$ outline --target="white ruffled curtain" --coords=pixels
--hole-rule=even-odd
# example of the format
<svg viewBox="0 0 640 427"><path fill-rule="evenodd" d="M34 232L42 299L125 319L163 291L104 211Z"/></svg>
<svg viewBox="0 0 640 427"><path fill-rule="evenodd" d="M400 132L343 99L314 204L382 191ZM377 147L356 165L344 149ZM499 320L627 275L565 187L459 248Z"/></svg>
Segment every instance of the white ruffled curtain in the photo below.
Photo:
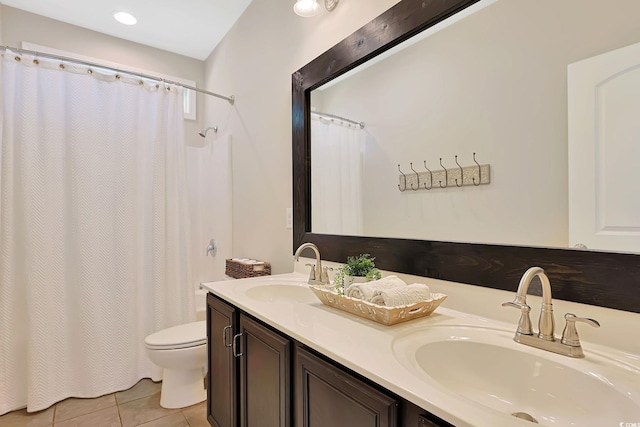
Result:
<svg viewBox="0 0 640 427"><path fill-rule="evenodd" d="M2 55L2 101L0 167L0 415L26 405L29 411L41 410L67 397L93 397L128 388L144 377L159 379L159 372L145 356L144 336L159 329L194 320L195 314L188 253L189 233L181 90L73 65L39 58L15 55L7 51Z"/></svg>
<svg viewBox="0 0 640 427"><path fill-rule="evenodd" d="M365 132L357 126L351 126L337 123L312 115L311 125L312 197L312 232L320 233L346 235L361 235L363 227L362 202L363 162L363 153L365 145Z"/></svg>

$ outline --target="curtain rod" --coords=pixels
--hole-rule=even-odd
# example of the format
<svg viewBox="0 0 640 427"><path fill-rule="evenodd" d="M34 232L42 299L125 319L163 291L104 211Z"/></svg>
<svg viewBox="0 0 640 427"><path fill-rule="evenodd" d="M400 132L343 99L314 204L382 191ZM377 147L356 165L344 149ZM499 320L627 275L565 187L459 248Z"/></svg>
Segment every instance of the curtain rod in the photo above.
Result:
<svg viewBox="0 0 640 427"><path fill-rule="evenodd" d="M178 82L159 77L112 67L96 63L63 56L24 49L5 46L1 46L0 51L10 51L19 54L25 54L73 63L92 67L96 67L147 79L161 82L182 87L197 92L216 97L228 101L230 105L234 105L235 100L233 95L227 97L223 95L218 94L202 89Z"/></svg>
<svg viewBox="0 0 640 427"><path fill-rule="evenodd" d="M336 115L316 111L312 111L311 114L340 120L356 125L360 127L360 129L364 129L366 127L365 126L364 122L359 122L343 117Z"/></svg>

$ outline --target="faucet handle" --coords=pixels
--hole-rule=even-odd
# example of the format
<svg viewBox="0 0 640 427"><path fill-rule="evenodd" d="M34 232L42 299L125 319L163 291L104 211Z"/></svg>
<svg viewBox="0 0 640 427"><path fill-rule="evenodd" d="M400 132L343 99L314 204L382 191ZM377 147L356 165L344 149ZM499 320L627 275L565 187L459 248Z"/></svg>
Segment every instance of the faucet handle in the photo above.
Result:
<svg viewBox="0 0 640 427"><path fill-rule="evenodd" d="M533 335L532 327L529 313L531 309L527 304L522 304L515 301L510 301L502 304L503 307L510 307L515 308L521 310L521 316L518 325L516 333L523 335Z"/></svg>
<svg viewBox="0 0 640 427"><path fill-rule="evenodd" d="M562 334L561 343L568 346L577 347L581 346L576 326L576 322L582 322L596 328L600 327L600 323L596 319L578 317L570 312L565 315L566 324Z"/></svg>
<svg viewBox="0 0 640 427"><path fill-rule="evenodd" d="M526 304L521 304L517 302L513 301L509 301L509 302L502 303L502 306L505 307L510 307L522 310L526 310L530 311L530 307Z"/></svg>
<svg viewBox="0 0 640 427"><path fill-rule="evenodd" d="M334 269L331 267L325 266L322 268L321 277L321 282L328 285L330 284L330 280L329 278L328 271L332 271Z"/></svg>
<svg viewBox="0 0 640 427"><path fill-rule="evenodd" d="M308 263L304 265L306 266L310 266L311 267L309 275L309 280L315 280L316 278L316 274L315 269L316 269L315 265L311 263Z"/></svg>

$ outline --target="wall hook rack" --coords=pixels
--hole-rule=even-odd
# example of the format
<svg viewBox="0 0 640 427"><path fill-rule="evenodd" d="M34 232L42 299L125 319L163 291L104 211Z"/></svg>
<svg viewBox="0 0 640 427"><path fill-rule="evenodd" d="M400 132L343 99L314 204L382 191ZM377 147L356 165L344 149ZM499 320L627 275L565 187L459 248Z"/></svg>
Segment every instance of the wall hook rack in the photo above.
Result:
<svg viewBox="0 0 640 427"><path fill-rule="evenodd" d="M458 160L458 155L453 156L457 167L448 170L443 164L442 158L440 158L440 165L442 169L432 171L427 166L426 160L423 162L425 171L416 171L413 167L413 162L410 163L410 169L414 172L407 175L402 172L400 164L398 164L399 180L398 189L403 193L407 188L411 188L414 192L420 189L430 190L434 188L432 183L439 182L437 188L445 189L449 187L456 188L467 186L477 186L490 184L490 164L480 164L476 159L476 154L474 151L473 156L474 166L462 166Z"/></svg>

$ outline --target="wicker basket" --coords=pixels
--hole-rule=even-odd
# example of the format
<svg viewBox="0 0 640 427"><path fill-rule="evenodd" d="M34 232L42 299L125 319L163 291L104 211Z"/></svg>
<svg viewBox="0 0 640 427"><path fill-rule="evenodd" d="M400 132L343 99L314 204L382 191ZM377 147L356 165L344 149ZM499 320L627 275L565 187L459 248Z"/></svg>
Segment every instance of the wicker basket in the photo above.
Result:
<svg viewBox="0 0 640 427"><path fill-rule="evenodd" d="M364 300L339 295L336 291L331 288L323 288L314 286L309 287L324 304L358 316L372 320L385 325L390 325L430 315L442 302L446 299L447 295L439 293L431 293L432 299L404 306L393 307L389 307L377 305Z"/></svg>
<svg viewBox="0 0 640 427"><path fill-rule="evenodd" d="M225 274L230 277L238 279L255 277L271 275L271 267L270 263L266 262L249 263L226 258L226 263Z"/></svg>

